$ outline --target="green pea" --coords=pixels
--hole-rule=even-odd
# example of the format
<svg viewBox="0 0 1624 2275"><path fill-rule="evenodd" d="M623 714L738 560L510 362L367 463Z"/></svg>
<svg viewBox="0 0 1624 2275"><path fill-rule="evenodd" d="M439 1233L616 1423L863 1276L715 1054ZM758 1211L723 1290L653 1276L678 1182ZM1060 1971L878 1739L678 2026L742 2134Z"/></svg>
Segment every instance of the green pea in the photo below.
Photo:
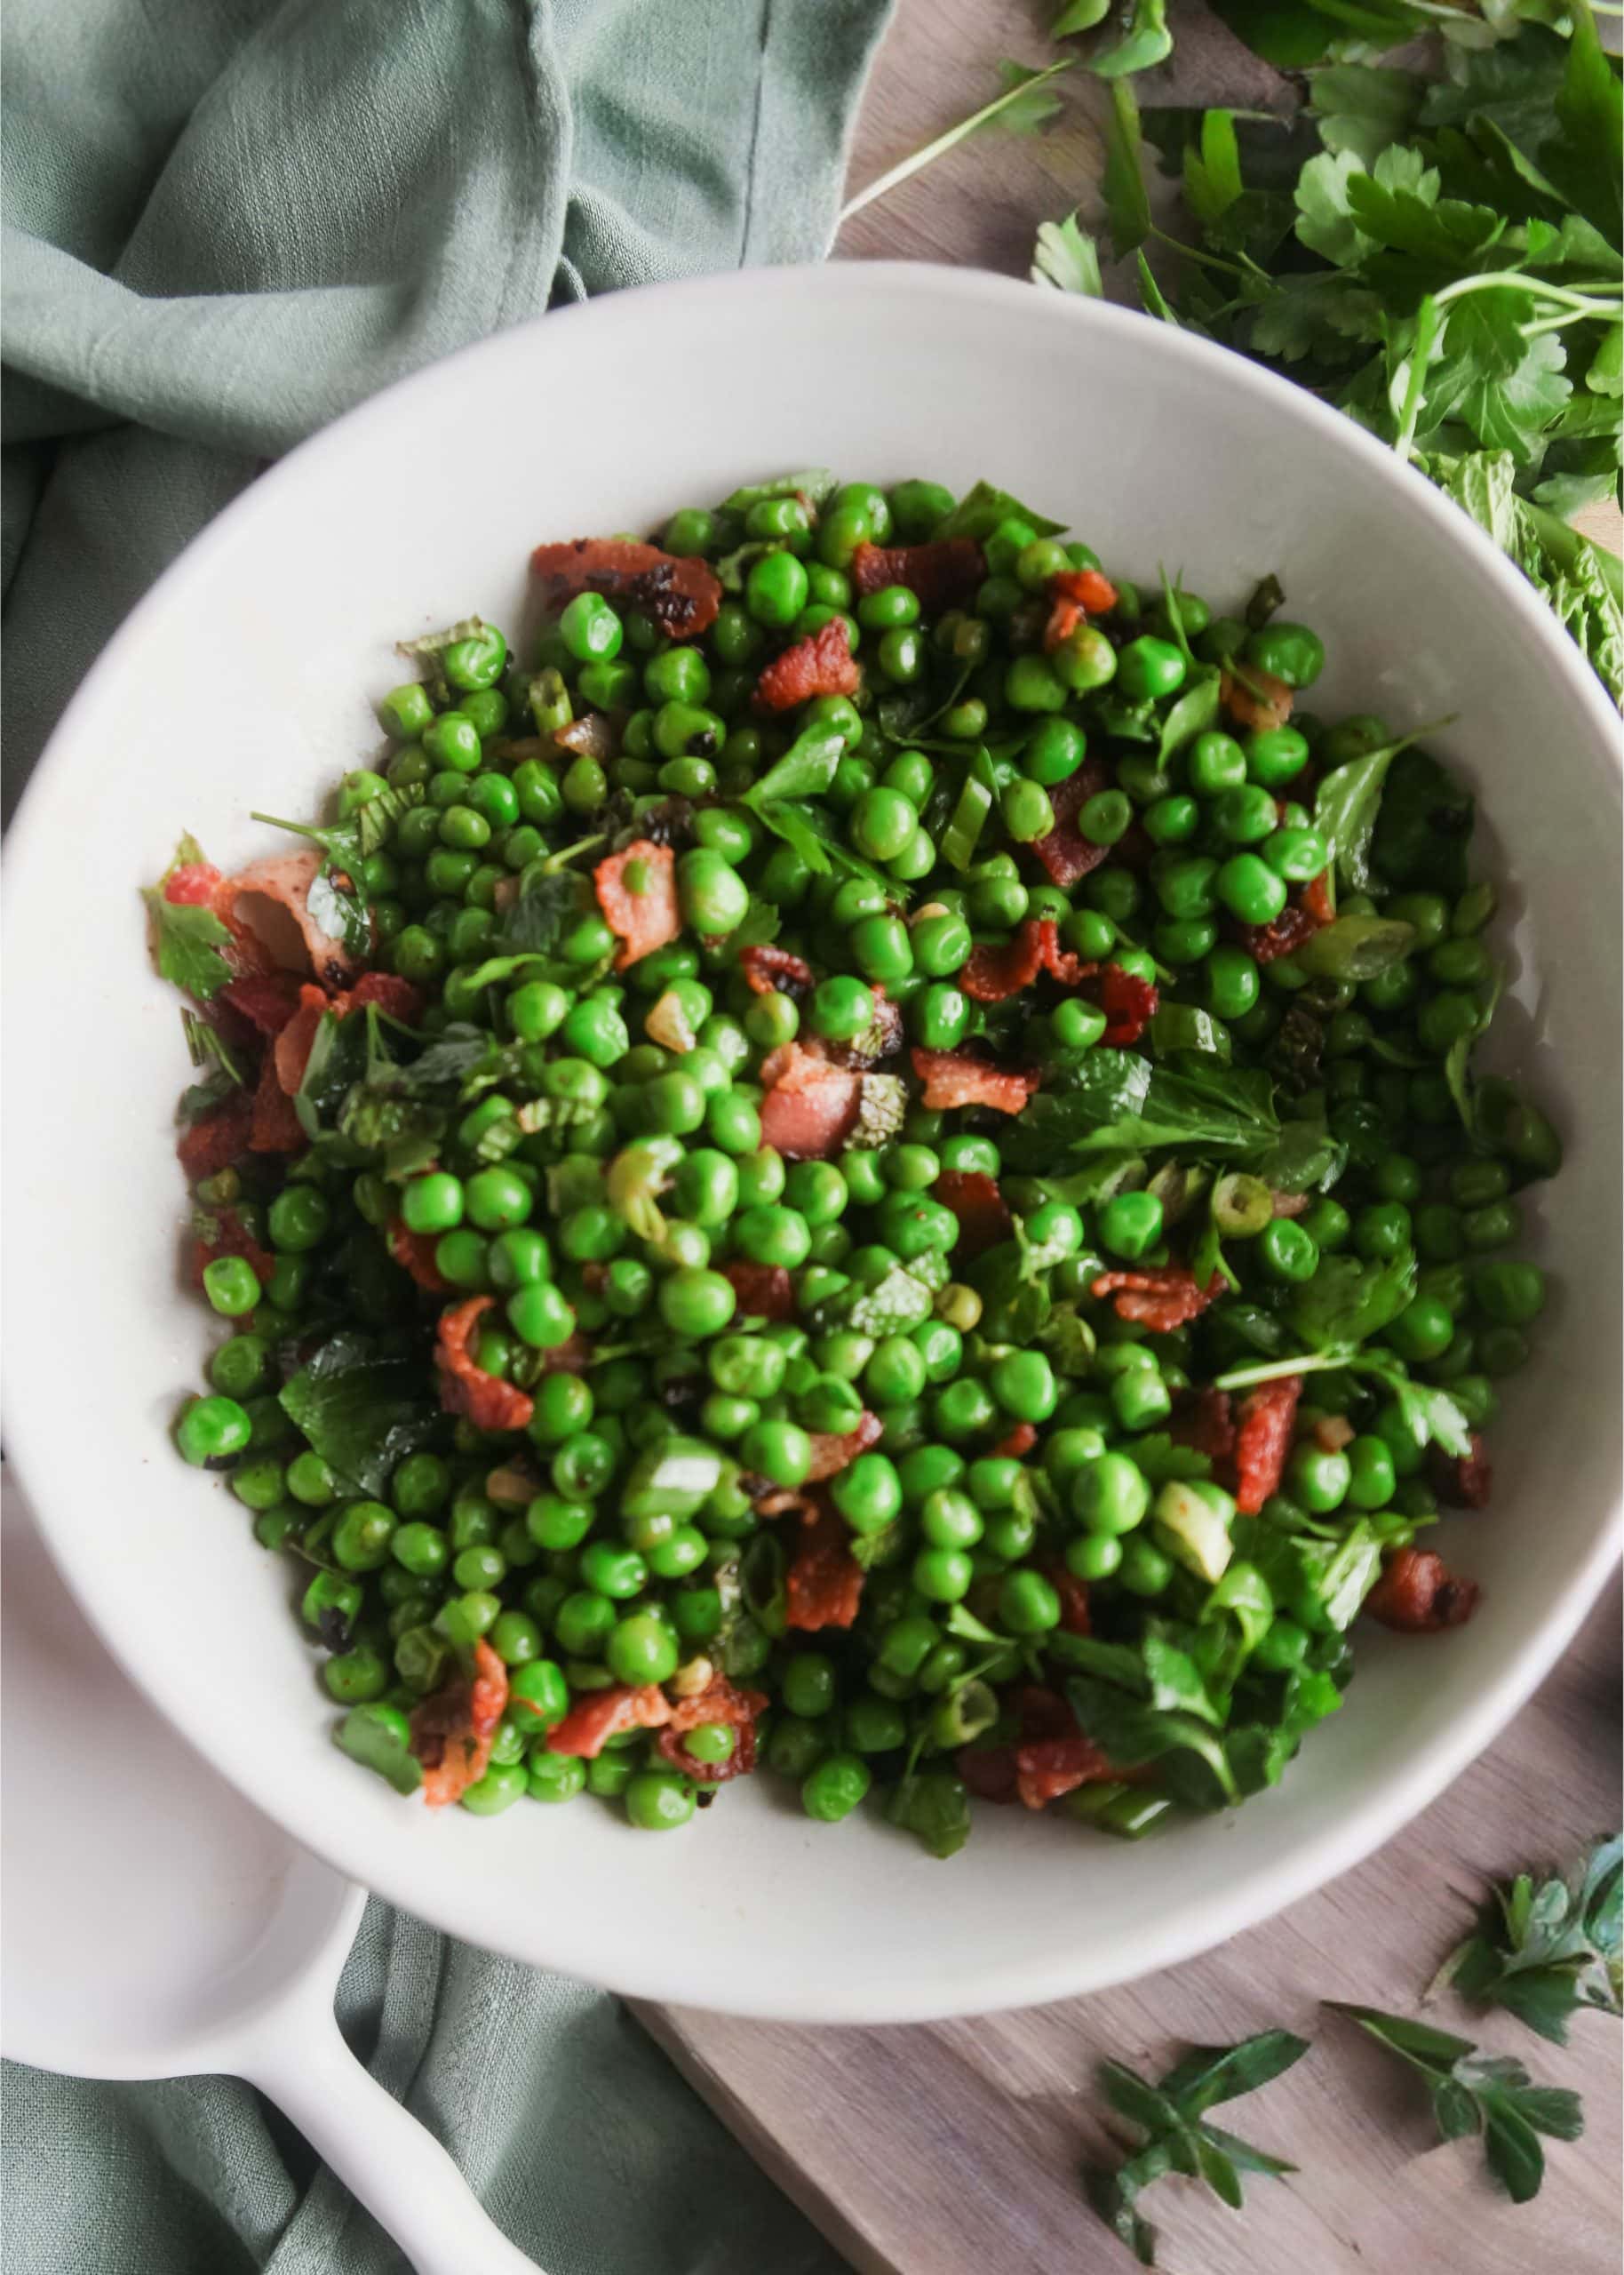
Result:
<svg viewBox="0 0 1624 2275"><path fill-rule="evenodd" d="M1162 1201L1151 1192L1118 1193L1104 1203L1098 1213L1099 1237L1103 1246L1111 1254L1131 1261L1143 1256L1162 1236L1164 1216Z"/></svg>
<svg viewBox="0 0 1624 2275"><path fill-rule="evenodd" d="M826 1754L811 1770L801 1786L802 1807L808 1816L820 1822L838 1822L849 1815L864 1800L872 1784L871 1773L862 1757L854 1752L838 1752Z"/></svg>
<svg viewBox="0 0 1624 2275"><path fill-rule="evenodd" d="M1300 1219L1278 1218L1266 1225L1256 1238L1254 1251L1265 1275L1281 1285L1302 1284L1312 1280L1320 1265L1318 1244Z"/></svg>
<svg viewBox="0 0 1624 2275"><path fill-rule="evenodd" d="M1325 659L1324 647L1318 635L1306 626L1278 620L1250 635L1242 651L1244 659L1295 690L1310 685L1318 678Z"/></svg>

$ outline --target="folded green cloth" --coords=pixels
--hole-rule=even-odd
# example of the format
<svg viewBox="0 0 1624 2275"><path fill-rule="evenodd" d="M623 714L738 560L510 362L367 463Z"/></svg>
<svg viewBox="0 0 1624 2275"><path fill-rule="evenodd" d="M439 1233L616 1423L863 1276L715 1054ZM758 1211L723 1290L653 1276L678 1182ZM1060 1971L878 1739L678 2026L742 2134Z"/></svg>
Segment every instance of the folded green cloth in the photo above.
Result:
<svg viewBox="0 0 1624 2275"><path fill-rule="evenodd" d="M820 257L832 233L848 124L890 2L882 0L12 0L4 87L4 783L9 805L80 675L149 581L269 458L403 372L561 300L688 272ZM444 2140L500 2224L553 2275L833 2275L839 2263L610 1999L457 1944L374 1902L339 1991L339 2017L375 2070ZM229 2080L93 2086L8 2065L3 2097L5 2264L33 2275L397 2275L402 2258L251 2089Z"/></svg>

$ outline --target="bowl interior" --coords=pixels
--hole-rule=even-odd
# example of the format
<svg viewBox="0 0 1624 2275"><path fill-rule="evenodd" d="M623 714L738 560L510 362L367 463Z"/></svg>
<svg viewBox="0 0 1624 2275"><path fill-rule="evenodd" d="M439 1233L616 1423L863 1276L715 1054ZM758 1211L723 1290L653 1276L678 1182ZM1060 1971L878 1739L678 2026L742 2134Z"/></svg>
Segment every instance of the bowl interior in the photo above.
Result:
<svg viewBox="0 0 1624 2275"><path fill-rule="evenodd" d="M61 1569L128 1669L222 1772L300 1839L359 1880L471 1940L643 1994L808 2020L901 2020L1097 1988L1208 1945L1348 1865L1397 1826L1488 1739L1563 1645L1614 1553L1619 1425L1618 723L1552 619L1465 521L1345 421L1239 362L1138 317L962 272L857 267L744 275L620 296L489 341L375 400L269 473L183 557L122 631L65 719L14 829L8 918L10 1441ZM1071 523L1113 568L1153 579L1159 564L1226 606L1272 569L1330 651L1317 711L1375 710L1401 727L1457 715L1432 741L1482 792L1513 985L1502 1034L1566 1135L1568 1167L1528 1212L1557 1290L1532 1366L1507 1389L1490 1513L1445 1525L1444 1547L1485 1584L1472 1625L1438 1640L1362 1635L1357 1685L1274 1794L1132 1847L1011 1810L982 1810L968 1848L945 1866L876 1822L816 1827L769 1779L732 1792L682 1839L647 1840L603 1808L521 1806L494 1822L407 1806L337 1753L282 1561L265 1555L224 1485L179 1465L166 1433L211 1338L178 1272L183 1196L171 1119L186 1070L173 996L147 970L136 886L159 873L182 828L229 866L267 847L249 808L309 815L338 773L379 746L370 700L402 675L391 643L473 611L518 623L528 548L540 539L640 527L781 467L819 463L885 481L926 473L960 489L983 475Z"/></svg>

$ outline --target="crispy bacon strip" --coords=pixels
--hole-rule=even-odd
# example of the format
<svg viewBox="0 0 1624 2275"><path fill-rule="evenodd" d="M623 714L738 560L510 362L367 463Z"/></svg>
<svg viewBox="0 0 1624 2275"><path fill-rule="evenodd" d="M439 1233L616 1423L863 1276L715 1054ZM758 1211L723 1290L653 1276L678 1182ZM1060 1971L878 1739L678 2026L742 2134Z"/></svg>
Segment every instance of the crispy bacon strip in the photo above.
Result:
<svg viewBox="0 0 1624 2275"><path fill-rule="evenodd" d="M1293 954L1334 918L1322 877L1300 889L1279 915L1267 926L1232 926L1233 938L1262 965Z"/></svg>
<svg viewBox="0 0 1624 2275"><path fill-rule="evenodd" d="M720 583L702 559L693 556L673 556L649 544L614 539L588 539L538 546L531 555L530 569L545 606L556 609L585 590L624 600L647 610L668 637L676 640L692 639L707 629L715 619L723 595Z"/></svg>
<svg viewBox="0 0 1624 2275"><path fill-rule="evenodd" d="M914 1072L924 1086L921 1102L928 1111L980 1104L1009 1114L1018 1114L1039 1085L1039 1074L995 1067L982 1060L957 1052L929 1050L915 1047L910 1053Z"/></svg>
<svg viewBox="0 0 1624 2275"><path fill-rule="evenodd" d="M605 921L623 942L616 959L616 970L624 970L678 937L682 925L675 877L675 855L672 849L641 838L597 865L593 874L599 905ZM633 893L625 882L625 870L633 861L641 863L649 873L643 890Z"/></svg>
<svg viewBox="0 0 1624 2275"><path fill-rule="evenodd" d="M979 545L970 539L956 538L903 547L881 547L864 542L856 548L849 569L854 589L859 598L896 585L904 586L916 593L927 615L935 616L970 601L986 576L985 560Z"/></svg>
<svg viewBox="0 0 1624 2275"><path fill-rule="evenodd" d="M1328 882L1331 873L1327 870L1302 887L1301 898L1303 907L1319 927L1329 925L1335 919Z"/></svg>
<svg viewBox="0 0 1624 2275"><path fill-rule="evenodd" d="M1230 671L1222 672L1220 682L1220 703L1234 723L1256 730L1268 730L1285 725L1290 718L1294 700L1292 690L1279 678L1249 665L1246 668L1249 686Z"/></svg>
<svg viewBox="0 0 1624 2275"><path fill-rule="evenodd" d="M177 1153L188 1182L197 1183L236 1161L249 1147L254 1103L246 1090L235 1090L220 1104L186 1128L178 1140Z"/></svg>
<svg viewBox="0 0 1624 2275"><path fill-rule="evenodd" d="M320 848L314 845L257 861L223 882L214 906L242 944L251 943L260 951L253 968L264 970L267 963L288 970L307 966L324 987L340 989L359 968L355 958L313 918L308 906L311 889L322 869L324 857Z"/></svg>
<svg viewBox="0 0 1624 2275"><path fill-rule="evenodd" d="M455 1802L486 1773L497 1728L507 1702L508 1671L490 1643L482 1638L474 1643L473 1676L458 1673L415 1708L410 1718L410 1750L424 1767L423 1796L429 1808L439 1808Z"/></svg>
<svg viewBox="0 0 1624 2275"><path fill-rule="evenodd" d="M843 617L837 615L811 635L792 644L766 666L758 676L753 698L757 710L770 714L790 709L816 696L853 696L861 683L861 672L851 652L848 627Z"/></svg>
<svg viewBox="0 0 1624 2275"><path fill-rule="evenodd" d="M284 972L250 974L235 979L220 990L217 1001L235 1010L263 1035L278 1035L296 1012L300 991L296 975Z"/></svg>
<svg viewBox="0 0 1624 2275"><path fill-rule="evenodd" d="M1042 644L1045 654L1053 654L1074 631L1087 622L1086 611L1077 601L1058 595L1051 603L1043 634Z"/></svg>
<svg viewBox="0 0 1624 2275"><path fill-rule="evenodd" d="M299 1119L292 1097L280 1081L274 1050L267 1050L261 1064L258 1086L252 1101L250 1148L257 1153L295 1153L303 1149L308 1140ZM302 1078L303 1058L299 1068Z"/></svg>
<svg viewBox="0 0 1624 2275"><path fill-rule="evenodd" d="M1087 1585L1074 1576L1063 1563L1056 1561L1041 1568L1060 1598L1062 1607L1060 1626L1063 1632L1086 1637L1092 1632Z"/></svg>
<svg viewBox="0 0 1624 2275"><path fill-rule="evenodd" d="M1034 1425L1027 1421L1015 1425L991 1449L993 1457L1020 1458L1024 1457L1037 1442L1037 1431Z"/></svg>
<svg viewBox="0 0 1624 2275"><path fill-rule="evenodd" d="M1215 1273L1203 1289L1186 1267L1165 1265L1104 1273L1092 1281L1090 1292L1096 1297L1112 1297L1118 1318L1145 1325L1157 1333L1170 1332L1186 1324L1215 1299L1224 1285L1222 1276Z"/></svg>
<svg viewBox="0 0 1624 2275"><path fill-rule="evenodd" d="M337 1008L322 988L306 983L299 987L297 1007L275 1038L270 1053L281 1089L291 1097L300 1089L321 1022L329 1010Z"/></svg>
<svg viewBox="0 0 1624 2275"><path fill-rule="evenodd" d="M1027 1808L1039 1809L1081 1784L1113 1777L1117 1773L1094 1741L1079 1733L1069 1705L1055 1693L1040 1686L1025 1686L1015 1700L1021 1724L1021 1738L1015 1744L961 1749L955 1763L967 1787L980 1798L997 1802L1021 1801Z"/></svg>
<svg viewBox="0 0 1624 2275"><path fill-rule="evenodd" d="M1158 992L1153 984L1126 971L1116 962L1109 962L1094 976L1085 991L1107 1016L1108 1023L1101 1041L1111 1048L1128 1048L1137 1043L1158 1006Z"/></svg>
<svg viewBox="0 0 1624 2275"><path fill-rule="evenodd" d="M856 1123L861 1105L862 1076L851 1069L840 1067L798 1043L791 1043L770 1054L760 1071L765 1091L760 1109L762 1142L791 1159L824 1159L840 1149Z"/></svg>
<svg viewBox="0 0 1624 2275"><path fill-rule="evenodd" d="M1256 1515L1270 1497L1278 1491L1292 1441L1296 1407L1302 1390L1302 1377L1290 1376L1259 1385L1242 1400L1237 1420L1234 1457L1237 1482L1237 1509L1245 1515Z"/></svg>
<svg viewBox="0 0 1624 2275"><path fill-rule="evenodd" d="M1470 1450L1467 1456L1450 1457L1433 1448L1429 1463L1429 1473L1435 1490L1445 1505L1480 1509L1488 1505L1492 1485L1492 1465L1485 1457L1482 1435L1474 1432L1470 1436Z"/></svg>
<svg viewBox="0 0 1624 2275"><path fill-rule="evenodd" d="M451 1285L441 1273L434 1260L437 1236L412 1233L398 1216L390 1219L386 1231L386 1244L393 1259L403 1268L421 1289L436 1293L449 1292Z"/></svg>
<svg viewBox="0 0 1624 2275"><path fill-rule="evenodd" d="M1054 595L1071 601L1092 616L1110 613L1117 607L1118 599L1118 588L1102 571L1089 569L1058 571L1048 579L1048 588Z"/></svg>
<svg viewBox="0 0 1624 2275"><path fill-rule="evenodd" d="M849 1553L848 1529L836 1511L830 1505L817 1505L803 1514L803 1535L786 1574L786 1626L803 1631L851 1627L859 1608L865 1574Z"/></svg>
<svg viewBox="0 0 1624 2275"><path fill-rule="evenodd" d="M1046 931L1058 939L1054 921L1027 919L1005 943L983 943L975 948L957 976L957 985L974 1001L985 1003L1001 1002L1031 985L1045 964Z"/></svg>
<svg viewBox="0 0 1624 2275"><path fill-rule="evenodd" d="M751 990L758 995L778 991L798 999L810 992L816 983L811 966L800 956L769 944L755 944L745 948L739 955L739 967Z"/></svg>
<svg viewBox="0 0 1624 2275"><path fill-rule="evenodd" d="M1068 890L1107 858L1111 849L1085 839L1076 826L1076 815L1087 799L1109 786L1110 777L1103 762L1088 757L1071 777L1051 788L1049 794L1055 818L1055 829L1033 843L1031 849L1054 883Z"/></svg>
<svg viewBox="0 0 1624 2275"><path fill-rule="evenodd" d="M672 1720L671 1704L658 1685L617 1685L582 1696L547 1736L547 1751L587 1759L595 1759L609 1738L632 1729L663 1727Z"/></svg>
<svg viewBox="0 0 1624 2275"><path fill-rule="evenodd" d="M959 1231L953 1252L956 1257L969 1260L1011 1236L1012 1220L996 1179L990 1173L971 1171L943 1171L931 1188L933 1198L951 1210L959 1221Z"/></svg>
<svg viewBox="0 0 1624 2275"><path fill-rule="evenodd" d="M855 1429L846 1433L810 1432L811 1459L808 1473L808 1482L820 1482L845 1470L860 1454L880 1441L884 1426L876 1415L864 1409Z"/></svg>
<svg viewBox="0 0 1624 2275"><path fill-rule="evenodd" d="M1386 1626L1405 1633L1436 1632L1463 1624L1472 1616L1480 1594L1477 1583L1455 1577L1435 1551L1403 1547L1386 1561L1381 1577L1365 1600L1363 1609Z"/></svg>
<svg viewBox="0 0 1624 2275"><path fill-rule="evenodd" d="M439 1371L442 1406L448 1411L467 1416L478 1428L487 1431L519 1430L527 1426L535 1410L532 1396L481 1369L474 1357L481 1317L494 1307L495 1297L481 1294L442 1311L437 1328L436 1365Z"/></svg>
<svg viewBox="0 0 1624 2275"><path fill-rule="evenodd" d="M705 1691L672 1707L669 1723L657 1740L658 1750L672 1765L698 1783L714 1785L750 1773L756 1764L756 1720L770 1703L766 1694L752 1690L737 1690L723 1675L716 1675ZM684 1743L688 1732L705 1724L728 1723L738 1731L734 1751L723 1762L702 1762L690 1756Z"/></svg>
<svg viewBox="0 0 1624 2275"><path fill-rule="evenodd" d="M796 1315L796 1305L791 1273L786 1267L768 1265L743 1260L732 1260L719 1267L736 1292L738 1317L760 1317L771 1321L790 1321Z"/></svg>

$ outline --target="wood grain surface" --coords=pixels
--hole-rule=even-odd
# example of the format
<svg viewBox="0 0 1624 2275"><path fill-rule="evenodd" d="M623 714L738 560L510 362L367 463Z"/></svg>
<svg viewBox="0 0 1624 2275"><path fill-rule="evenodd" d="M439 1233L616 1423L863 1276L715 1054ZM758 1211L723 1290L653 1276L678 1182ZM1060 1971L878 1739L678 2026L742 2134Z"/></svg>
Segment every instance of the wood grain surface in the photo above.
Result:
<svg viewBox="0 0 1624 2275"><path fill-rule="evenodd" d="M1620 1599L1616 1586L1593 1615L1555 1675L1495 1746L1387 1848L1331 1887L1204 1958L1111 1993L999 2016L881 2030L787 2028L665 2007L634 2009L696 2086L862 2275L1108 2275L1134 2263L1083 2204L1077 2176L1084 2160L1114 2154L1090 2072L1107 2053L1153 2071L1189 2042L1226 2042L1277 2024L1312 2037L1314 2050L1287 2079L1224 2113L1238 2132L1302 2167L1286 2182L1251 2181L1242 2218L1184 2181L1162 2183L1144 2207L1163 2234L1162 2264L1190 2275L1614 2275L1620 2259L1620 2028L1605 2016L1580 2016L1567 2049L1551 2048L1505 2016L1474 2018L1446 1994L1433 2016L1584 2095L1588 2131L1581 2145L1551 2144L1547 2185L1533 2204L1514 2208L1489 2185L1475 2143L1438 2146L1421 2083L1318 2001L1336 1998L1411 2011L1441 1958L1467 1926L1487 1880L1541 1861L1562 1864L1620 1818ZM1026 273L1037 221L1095 207L1102 88L1079 73L1060 82L1064 116L1043 138L975 137L927 173L853 218L837 242L838 258L912 258ZM995 92L998 59L1052 60L1041 27L1055 0L901 0L857 124L848 180L854 191ZM1272 78L1214 30L1180 42L1177 82L1160 74L1162 100L1270 103ZM1586 518L1592 533L1618 546L1619 515L1604 508Z"/></svg>

